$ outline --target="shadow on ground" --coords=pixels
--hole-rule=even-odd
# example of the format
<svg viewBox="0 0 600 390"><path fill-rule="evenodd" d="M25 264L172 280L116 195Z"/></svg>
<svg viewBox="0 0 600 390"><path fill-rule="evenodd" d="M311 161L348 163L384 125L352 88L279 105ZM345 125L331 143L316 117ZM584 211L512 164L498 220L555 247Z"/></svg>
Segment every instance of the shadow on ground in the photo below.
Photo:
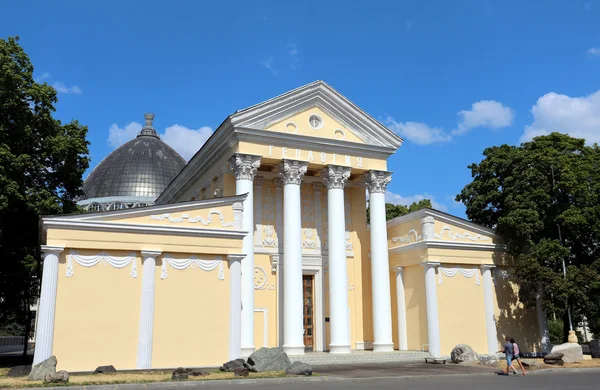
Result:
<svg viewBox="0 0 600 390"><path fill-rule="evenodd" d="M400 363L382 363L315 366L313 371L319 375L335 377L354 378L398 377L411 376L447 375L483 374L487 373L492 374L498 371L497 369L475 365L458 365L450 363L444 364L429 364L421 362L402 362Z"/></svg>

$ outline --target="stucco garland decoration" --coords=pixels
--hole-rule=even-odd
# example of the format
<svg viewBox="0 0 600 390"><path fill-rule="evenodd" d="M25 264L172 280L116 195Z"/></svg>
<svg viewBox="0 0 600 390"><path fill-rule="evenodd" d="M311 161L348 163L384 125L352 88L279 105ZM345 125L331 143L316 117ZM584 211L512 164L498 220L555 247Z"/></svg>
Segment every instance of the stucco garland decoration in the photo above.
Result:
<svg viewBox="0 0 600 390"><path fill-rule="evenodd" d="M413 237L412 240L414 242L420 241L422 237L421 237L415 229L410 229L407 235L403 236L392 237L391 241L395 244L396 243L400 242L401 243L406 243L411 242L411 236Z"/></svg>
<svg viewBox="0 0 600 390"><path fill-rule="evenodd" d="M443 276L441 275L445 275L448 277L454 277L458 273L462 274L464 277L469 278L475 276L476 285L480 286L480 279L479 274L477 268L466 269L461 267L450 268L442 267L438 267L438 279L439 285L443 285Z"/></svg>
<svg viewBox="0 0 600 390"><path fill-rule="evenodd" d="M194 264L203 271L210 272L218 267L218 280L224 280L224 270L222 257L218 256L213 260L203 260L193 256L187 259L175 259L165 254L162 259L161 279L165 279L168 277L167 264L177 270L183 270Z"/></svg>
<svg viewBox="0 0 600 390"><path fill-rule="evenodd" d="M137 279L137 269L135 253L132 253L127 256L119 257L110 255L105 252L102 252L97 255L85 256L80 254L75 251L71 251L67 258L67 262L66 277L72 277L74 273L72 261L75 260L80 265L87 267L92 267L102 262L103 261L116 268L123 268L131 263L132 265L130 276Z"/></svg>
<svg viewBox="0 0 600 390"><path fill-rule="evenodd" d="M454 241L458 239L468 239L472 241L487 241L491 238L483 236L479 234L473 235L467 232L461 234L457 232L453 234L451 227L447 226L444 226L441 231L439 235L435 233L434 237L437 239L443 239L444 233L448 232L449 239Z"/></svg>
<svg viewBox="0 0 600 390"><path fill-rule="evenodd" d="M206 220L201 216L194 217L190 217L188 214L184 214L177 218L173 217L167 213L160 215L151 215L150 219L161 221L165 219L172 223L178 223L182 222L186 220L190 223L200 223L204 226L210 225L213 221L213 215L218 215L221 222L221 227L231 227L235 225L232 223L225 223L223 214L217 210L210 210Z"/></svg>

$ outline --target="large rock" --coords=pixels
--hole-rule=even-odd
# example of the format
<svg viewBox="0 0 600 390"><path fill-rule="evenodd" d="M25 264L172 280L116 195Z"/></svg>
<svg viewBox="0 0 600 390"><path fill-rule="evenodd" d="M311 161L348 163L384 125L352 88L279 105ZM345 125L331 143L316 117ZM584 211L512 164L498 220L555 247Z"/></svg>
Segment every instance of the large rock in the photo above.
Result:
<svg viewBox="0 0 600 390"><path fill-rule="evenodd" d="M98 366L94 372L94 374L113 374L117 372L116 368L112 365L109 365L105 366Z"/></svg>
<svg viewBox="0 0 600 390"><path fill-rule="evenodd" d="M566 343L554 346L551 351L551 353L562 353L563 355L562 360L566 363L577 363L583 361L583 353L582 348L579 344L573 343Z"/></svg>
<svg viewBox="0 0 600 390"><path fill-rule="evenodd" d="M521 361L524 367L538 367L542 364L540 360L534 359L522 359Z"/></svg>
<svg viewBox="0 0 600 390"><path fill-rule="evenodd" d="M600 340L596 339L589 341L589 346L590 354L592 358L596 359L600 358Z"/></svg>
<svg viewBox="0 0 600 390"><path fill-rule="evenodd" d="M210 373L204 370L200 369L187 369L189 375L197 377L198 376L206 376L210 375Z"/></svg>
<svg viewBox="0 0 600 390"><path fill-rule="evenodd" d="M499 362L499 357L495 354L482 354L477 356L480 364L486 366L497 366Z"/></svg>
<svg viewBox="0 0 600 390"><path fill-rule="evenodd" d="M246 377L249 376L249 370L245 367L239 367L234 369L234 376Z"/></svg>
<svg viewBox="0 0 600 390"><path fill-rule="evenodd" d="M189 374L187 369L180 367L176 369L175 369L172 374L172 379L175 380L186 380L189 378Z"/></svg>
<svg viewBox="0 0 600 390"><path fill-rule="evenodd" d="M31 365L24 365L20 366L15 366L11 368L10 369L6 375L8 377L26 377L30 373L32 368Z"/></svg>
<svg viewBox="0 0 600 390"><path fill-rule="evenodd" d="M30 381L41 381L45 380L46 375L56 373L57 360L55 356L52 356L47 359L35 365L32 369L27 379Z"/></svg>
<svg viewBox="0 0 600 390"><path fill-rule="evenodd" d="M544 356L544 362L545 364L554 365L564 365L563 357L563 353L551 353Z"/></svg>
<svg viewBox="0 0 600 390"><path fill-rule="evenodd" d="M451 352L451 361L456 364L461 363L475 362L478 361L478 356L476 352L469 346L465 344L457 344Z"/></svg>
<svg viewBox="0 0 600 390"><path fill-rule="evenodd" d="M69 380L69 375L67 371L62 370L54 373L50 373L45 376L44 381L46 383L67 383Z"/></svg>
<svg viewBox="0 0 600 390"><path fill-rule="evenodd" d="M313 370L312 366L308 365L308 364L297 361L291 365L291 366L286 369L286 374L289 375L296 375L311 376L313 372Z"/></svg>
<svg viewBox="0 0 600 390"><path fill-rule="evenodd" d="M244 359L238 358L239 359L232 360L227 362L222 365L224 366L219 367L220 371L227 372L233 372L237 368L243 368L247 365Z"/></svg>
<svg viewBox="0 0 600 390"><path fill-rule="evenodd" d="M267 348L263 347L251 354L248 358L248 365L250 366L258 372L275 371L285 371L292 365L287 355L281 347L273 348Z"/></svg>

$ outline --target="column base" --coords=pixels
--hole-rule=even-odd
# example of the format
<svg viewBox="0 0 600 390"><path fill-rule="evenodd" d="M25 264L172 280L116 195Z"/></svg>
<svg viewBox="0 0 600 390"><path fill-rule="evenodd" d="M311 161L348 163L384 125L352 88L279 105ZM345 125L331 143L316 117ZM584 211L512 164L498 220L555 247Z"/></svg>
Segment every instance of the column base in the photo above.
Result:
<svg viewBox="0 0 600 390"><path fill-rule="evenodd" d="M331 345L330 343L329 348L329 354L350 354L351 352L350 345Z"/></svg>
<svg viewBox="0 0 600 390"><path fill-rule="evenodd" d="M394 351L394 347L393 343L385 344L380 344L374 343L373 346L373 352L392 352Z"/></svg>
<svg viewBox="0 0 600 390"><path fill-rule="evenodd" d="M305 354L305 347L304 345L298 346L290 346L284 345L283 348L284 352L288 355L292 355L296 356Z"/></svg>
<svg viewBox="0 0 600 390"><path fill-rule="evenodd" d="M241 349L241 353L240 353L242 358L246 358L250 356L254 351L255 353L255 347L251 346L253 347L242 347Z"/></svg>

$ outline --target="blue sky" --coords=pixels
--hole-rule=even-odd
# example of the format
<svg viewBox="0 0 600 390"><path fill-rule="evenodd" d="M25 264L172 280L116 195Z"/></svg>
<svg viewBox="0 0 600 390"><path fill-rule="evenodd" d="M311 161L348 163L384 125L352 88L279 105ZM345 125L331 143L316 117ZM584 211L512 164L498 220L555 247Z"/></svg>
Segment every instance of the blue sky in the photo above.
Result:
<svg viewBox="0 0 600 390"><path fill-rule="evenodd" d="M165 140L187 157L229 114L320 78L404 137L405 142L388 166L394 173L388 199L405 203L423 196L433 198L438 208L463 217L465 208L452 200L470 179L469 163L481 161L484 148L504 143L515 144L531 136L555 130L586 138L590 143L600 141L600 0L541 1L460 0L454 1L283 1L223 1L219 2L173 1L41 2L12 2L4 5L0 37L20 35L21 43L34 63L36 77L56 86L60 93L57 116L64 121L75 119L88 126L93 167L118 145L134 135L148 109L156 114L155 125Z"/></svg>

